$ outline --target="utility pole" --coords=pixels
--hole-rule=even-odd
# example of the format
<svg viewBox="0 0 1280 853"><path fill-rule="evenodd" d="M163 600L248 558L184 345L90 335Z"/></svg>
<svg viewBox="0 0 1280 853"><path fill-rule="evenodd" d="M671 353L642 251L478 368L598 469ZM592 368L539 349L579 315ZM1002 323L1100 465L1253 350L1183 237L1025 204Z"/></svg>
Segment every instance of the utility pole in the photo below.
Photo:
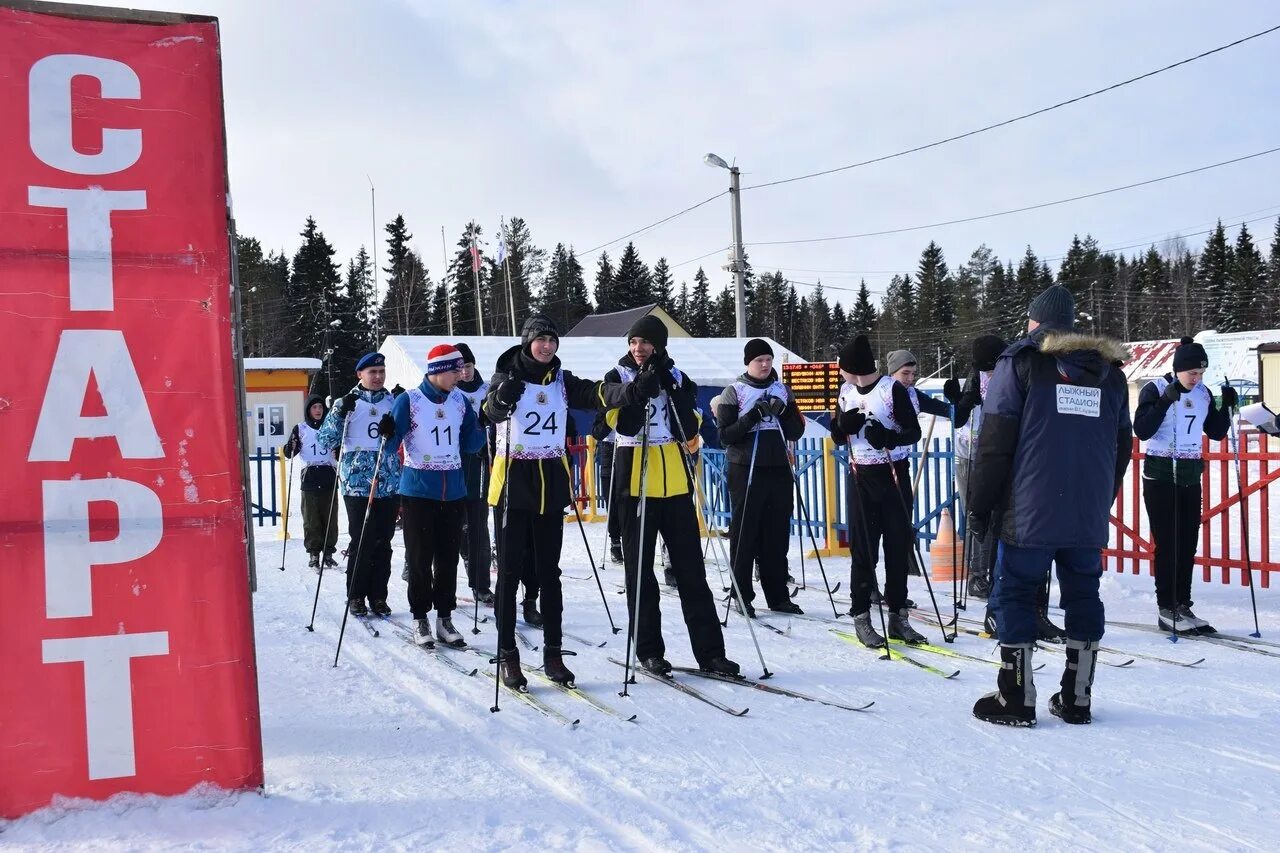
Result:
<svg viewBox="0 0 1280 853"><path fill-rule="evenodd" d="M377 251L378 239L376 209L376 191L370 177L366 174L366 178L369 183L371 192L371 210L373 269L373 304L374 326L374 339L373 344L375 348L380 347L381 331L380 321L381 315L378 299L378 272Z"/></svg>
<svg viewBox="0 0 1280 853"><path fill-rule="evenodd" d="M483 315L483 310L480 285L478 273L479 269L479 252L475 237L475 229L470 229L472 271L475 293L477 329L480 336L484 336Z"/></svg>
<svg viewBox="0 0 1280 853"><path fill-rule="evenodd" d="M453 328L452 307L450 291L448 280L448 261L447 246L444 227L442 224L441 229L442 251L442 283L445 289L446 303L447 335L452 339L453 335Z"/></svg>
<svg viewBox="0 0 1280 853"><path fill-rule="evenodd" d="M731 182L732 226L734 250L735 310L736 336L740 338L745 337L747 333L745 297L745 265L743 253L740 184L740 170L734 166L729 169Z"/></svg>
<svg viewBox="0 0 1280 853"><path fill-rule="evenodd" d="M519 334L516 324L516 312L514 302L513 289L509 259L509 247L505 242L505 217L500 219L499 241L506 281L510 315L511 335L515 336Z"/></svg>

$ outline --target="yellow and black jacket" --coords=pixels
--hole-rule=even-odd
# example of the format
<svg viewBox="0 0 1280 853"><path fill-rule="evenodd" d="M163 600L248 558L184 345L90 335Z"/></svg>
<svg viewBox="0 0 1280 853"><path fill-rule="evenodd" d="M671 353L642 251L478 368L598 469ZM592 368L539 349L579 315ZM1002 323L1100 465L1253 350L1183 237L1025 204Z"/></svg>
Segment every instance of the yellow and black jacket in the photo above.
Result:
<svg viewBox="0 0 1280 853"><path fill-rule="evenodd" d="M680 376L679 385L666 393L667 418L675 441L647 447L646 495L651 498L664 498L685 495L690 492L690 484L680 444L681 436L690 440L689 452L694 452L700 442L699 431L701 419L696 406L697 385L687 376L673 371L673 376ZM625 488L628 495L639 498L641 491L640 447L615 447L613 491L618 494ZM639 437L642 432L647 405L633 404L610 409L605 412L605 422L621 436ZM619 360L619 365L630 373L639 369L629 354ZM605 375L605 383L623 382L623 375L617 368Z"/></svg>

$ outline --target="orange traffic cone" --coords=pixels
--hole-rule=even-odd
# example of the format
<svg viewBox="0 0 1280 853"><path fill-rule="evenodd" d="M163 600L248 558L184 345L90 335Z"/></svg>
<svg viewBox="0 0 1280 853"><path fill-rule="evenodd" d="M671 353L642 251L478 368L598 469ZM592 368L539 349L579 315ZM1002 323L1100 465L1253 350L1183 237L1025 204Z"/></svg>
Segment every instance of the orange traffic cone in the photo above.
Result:
<svg viewBox="0 0 1280 853"><path fill-rule="evenodd" d="M963 543L956 540L952 532L952 522L949 510L943 509L939 518L939 534L930 547L931 577L934 582L949 582L960 577L964 558L964 550Z"/></svg>

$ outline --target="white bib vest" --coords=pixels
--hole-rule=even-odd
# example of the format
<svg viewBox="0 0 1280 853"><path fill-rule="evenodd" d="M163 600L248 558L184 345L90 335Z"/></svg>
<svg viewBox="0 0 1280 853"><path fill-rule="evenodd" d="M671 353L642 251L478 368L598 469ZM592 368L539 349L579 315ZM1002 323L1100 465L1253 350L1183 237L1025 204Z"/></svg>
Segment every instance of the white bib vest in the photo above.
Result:
<svg viewBox="0 0 1280 853"><path fill-rule="evenodd" d="M511 448L507 447L505 426L497 430L497 450L499 455L515 459L550 459L564 456L568 414L567 395L561 372L557 372L555 380L547 385L526 383L523 394L511 414Z"/></svg>
<svg viewBox="0 0 1280 853"><path fill-rule="evenodd" d="M1210 409L1213 397L1203 383L1179 397L1178 401L1170 406L1159 429L1146 444L1146 456L1183 459L1200 459L1202 455L1202 436L1204 424ZM1170 383L1165 377L1161 377L1151 381L1158 393L1162 395Z"/></svg>
<svg viewBox="0 0 1280 853"><path fill-rule="evenodd" d="M767 395L781 399L785 404L789 399L789 394L785 384L775 380L771 385L765 388L760 388L741 382L734 382L733 387L737 397L739 418L743 417L760 400ZM753 426L751 432L762 430L770 430L781 431L781 425L777 417L770 415L762 419Z"/></svg>
<svg viewBox="0 0 1280 853"><path fill-rule="evenodd" d="M481 406L490 386L488 382L483 382L478 386L476 390L469 392L464 390L459 387L455 387L456 391L466 398L478 416L481 412Z"/></svg>
<svg viewBox="0 0 1280 853"><path fill-rule="evenodd" d="M670 444L674 439L668 414L669 397L663 390L656 399L645 400L648 423L648 445L653 446ZM635 437L617 434L616 447L640 447L643 441L642 434L638 433ZM635 370L619 366L618 372L623 384L632 382L636 376ZM683 382L683 377L679 370L673 367L671 372L678 384Z"/></svg>
<svg viewBox="0 0 1280 853"><path fill-rule="evenodd" d="M461 469L460 434L468 406L467 397L455 388L442 403L434 403L420 390L415 388L408 391L411 428L402 441L405 466L419 470L444 471Z"/></svg>
<svg viewBox="0 0 1280 853"><path fill-rule="evenodd" d="M337 463L337 449L335 448L326 453L320 451L317 442L318 430L311 427L303 421L296 426L301 446L300 456L306 466L323 466L334 467Z"/></svg>
<svg viewBox="0 0 1280 853"><path fill-rule="evenodd" d="M840 411L861 410L869 421L875 420L888 429L897 430L898 426L893 417L893 388L897 381L891 377L883 375L869 393L861 394L854 385L847 383L842 386L839 397ZM897 461L910 455L910 447L899 447L888 451L875 448L863 437L865 427L849 438L850 458L853 464L883 464L888 460Z"/></svg>
<svg viewBox="0 0 1280 853"><path fill-rule="evenodd" d="M394 398L389 393L374 404L362 399L357 399L353 412L347 415L343 445L344 452L358 450L377 451L380 440L378 424L383 415L391 412Z"/></svg>
<svg viewBox="0 0 1280 853"><path fill-rule="evenodd" d="M974 459L974 438L979 432L981 425L982 406L978 405L973 408L965 425L956 429L955 444L957 457L963 459ZM992 373L984 371L979 374L979 385L980 393L984 400Z"/></svg>

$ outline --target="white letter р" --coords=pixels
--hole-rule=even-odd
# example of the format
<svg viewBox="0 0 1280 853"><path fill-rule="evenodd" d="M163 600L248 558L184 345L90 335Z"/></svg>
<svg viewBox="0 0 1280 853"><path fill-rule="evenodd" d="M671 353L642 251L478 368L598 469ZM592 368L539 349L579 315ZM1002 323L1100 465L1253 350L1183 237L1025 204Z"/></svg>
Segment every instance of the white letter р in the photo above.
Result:
<svg viewBox="0 0 1280 853"><path fill-rule="evenodd" d="M117 61L99 57L73 54L58 54L43 57L32 66L29 76L29 137L31 149L41 161L54 168L69 173L85 175L102 175L120 172L135 164L142 153L142 131L138 129L103 129L100 152L87 154L76 151L72 142L72 110L71 83L75 76L90 76L100 81L102 99L138 100L141 96L139 78L129 66Z"/></svg>

